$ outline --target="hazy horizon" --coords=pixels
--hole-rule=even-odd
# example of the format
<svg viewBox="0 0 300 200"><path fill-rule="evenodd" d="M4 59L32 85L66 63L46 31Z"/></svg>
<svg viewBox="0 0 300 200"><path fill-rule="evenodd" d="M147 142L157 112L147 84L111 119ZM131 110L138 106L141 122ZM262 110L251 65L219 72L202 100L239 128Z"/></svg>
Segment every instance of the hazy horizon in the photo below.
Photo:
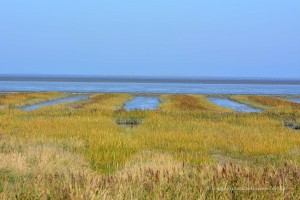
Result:
<svg viewBox="0 0 300 200"><path fill-rule="evenodd" d="M39 77L44 78L42 77L67 78L77 78L75 77L90 78L113 77L128 78L132 77L135 78L182 78L209 79L237 79L235 80L242 79L251 79L255 80L256 79L260 80L264 79L273 80L300 80L300 77L279 77L281 76L275 77L259 77L242 76L238 77L230 76L208 76L186 75L172 75L168 74L164 75L138 74L82 74L84 75L78 74L54 74L56 73L50 74L42 74L16 73L0 73L0 77Z"/></svg>

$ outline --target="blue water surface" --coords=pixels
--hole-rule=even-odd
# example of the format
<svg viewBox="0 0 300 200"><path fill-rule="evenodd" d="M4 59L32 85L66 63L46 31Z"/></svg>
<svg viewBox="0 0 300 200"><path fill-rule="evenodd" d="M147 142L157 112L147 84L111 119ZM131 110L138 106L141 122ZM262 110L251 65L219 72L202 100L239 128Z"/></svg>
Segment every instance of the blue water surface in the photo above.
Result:
<svg viewBox="0 0 300 200"><path fill-rule="evenodd" d="M133 99L125 103L127 104L124 105L124 109L127 110L141 109L144 110L152 110L156 109L160 102L159 101L159 97L157 96L135 96Z"/></svg>
<svg viewBox="0 0 300 200"><path fill-rule="evenodd" d="M289 100L296 103L300 103L300 98L290 98L287 100Z"/></svg>
<svg viewBox="0 0 300 200"><path fill-rule="evenodd" d="M255 84L209 84L187 83L161 83L117 82L51 82L29 81L0 81L0 91L51 91L74 92L119 92L142 93L183 93L206 94L279 94L300 95L300 85Z"/></svg>
<svg viewBox="0 0 300 200"><path fill-rule="evenodd" d="M71 96L58 99L50 101L38 103L36 104L23 107L22 110L28 111L29 110L33 110L43 106L47 106L56 104L64 102L71 102L79 100L88 98L88 95L73 95L75 96Z"/></svg>
<svg viewBox="0 0 300 200"><path fill-rule="evenodd" d="M247 105L234 101L228 99L228 98L211 97L207 98L212 102L218 105L223 107L227 107L234 110L238 112L261 112L261 110L256 108L251 107Z"/></svg>

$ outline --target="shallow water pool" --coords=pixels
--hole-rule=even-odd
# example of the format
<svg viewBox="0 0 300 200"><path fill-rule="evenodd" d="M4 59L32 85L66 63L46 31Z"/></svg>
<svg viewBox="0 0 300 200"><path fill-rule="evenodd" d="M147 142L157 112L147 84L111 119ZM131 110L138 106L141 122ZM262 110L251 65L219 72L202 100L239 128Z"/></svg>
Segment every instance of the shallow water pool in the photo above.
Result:
<svg viewBox="0 0 300 200"><path fill-rule="evenodd" d="M23 107L22 110L26 110L25 111L29 110L33 110L43 106L47 106L56 104L66 102L71 102L79 100L88 98L88 95L73 95L75 96L71 96L58 99L45 102L38 103L36 104Z"/></svg>
<svg viewBox="0 0 300 200"><path fill-rule="evenodd" d="M293 102L300 103L300 98L289 98L288 100Z"/></svg>
<svg viewBox="0 0 300 200"><path fill-rule="evenodd" d="M141 109L144 110L152 110L156 109L160 102L159 101L159 97L157 96L135 96L133 99L125 103L127 104L124 105L124 109L127 110Z"/></svg>
<svg viewBox="0 0 300 200"><path fill-rule="evenodd" d="M208 99L212 102L218 105L223 107L227 107L234 110L238 112L261 112L261 110L256 108L251 107L247 105L234 101L231 100L227 98L215 97L209 97Z"/></svg>

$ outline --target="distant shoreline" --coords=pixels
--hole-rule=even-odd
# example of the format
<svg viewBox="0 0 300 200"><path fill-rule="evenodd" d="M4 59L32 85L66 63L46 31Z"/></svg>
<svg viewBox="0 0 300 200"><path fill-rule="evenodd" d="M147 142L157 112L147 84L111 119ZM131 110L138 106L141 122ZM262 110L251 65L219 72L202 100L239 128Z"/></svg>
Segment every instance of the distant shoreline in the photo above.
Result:
<svg viewBox="0 0 300 200"><path fill-rule="evenodd" d="M0 81L20 81L49 82L116 82L123 83L121 82L128 83L180 83L203 84L264 84L287 85L300 85L300 79L279 79L273 78L275 79L267 78L210 78L188 77L157 77L135 76L27 76L13 75L15 76L7 75L0 75Z"/></svg>

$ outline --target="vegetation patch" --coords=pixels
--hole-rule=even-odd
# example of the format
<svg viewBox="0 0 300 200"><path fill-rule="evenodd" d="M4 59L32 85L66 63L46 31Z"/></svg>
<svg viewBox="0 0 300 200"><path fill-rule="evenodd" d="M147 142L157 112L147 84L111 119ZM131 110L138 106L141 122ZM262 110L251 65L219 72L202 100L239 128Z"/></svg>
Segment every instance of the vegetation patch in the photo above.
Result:
<svg viewBox="0 0 300 200"><path fill-rule="evenodd" d="M0 105L5 108L9 108L13 109L14 108L19 108L28 105L39 103L41 102L56 99L65 96L65 94L60 92L24 92L22 93L14 93L2 95L0 95Z"/></svg>
<svg viewBox="0 0 300 200"><path fill-rule="evenodd" d="M100 93L92 95L89 99L90 101L86 103L82 106L82 108L95 110L99 110L114 111L121 109L127 100L128 100L133 97L129 94L113 93Z"/></svg>
<svg viewBox="0 0 300 200"><path fill-rule="evenodd" d="M239 102L242 103L250 105L253 107L261 109L270 112L279 112L292 113L299 112L300 110L300 104L293 102L291 102L283 98L272 96L249 95L234 95L230 97L230 98Z"/></svg>
<svg viewBox="0 0 300 200"><path fill-rule="evenodd" d="M293 120L288 120L284 122L284 125L288 128L296 130L300 130L300 124Z"/></svg>
<svg viewBox="0 0 300 200"><path fill-rule="evenodd" d="M142 119L137 117L119 117L115 119L115 121L118 125L127 126L133 126L131 127L139 125L142 121Z"/></svg>
<svg viewBox="0 0 300 200"><path fill-rule="evenodd" d="M216 105L208 100L205 96L201 95L181 94L177 94L173 95L162 95L161 99L163 103L158 108L164 111L179 112L177 111L184 112L182 111L189 112L205 112L209 111L228 112L232 112L232 110L230 109L221 107Z"/></svg>

